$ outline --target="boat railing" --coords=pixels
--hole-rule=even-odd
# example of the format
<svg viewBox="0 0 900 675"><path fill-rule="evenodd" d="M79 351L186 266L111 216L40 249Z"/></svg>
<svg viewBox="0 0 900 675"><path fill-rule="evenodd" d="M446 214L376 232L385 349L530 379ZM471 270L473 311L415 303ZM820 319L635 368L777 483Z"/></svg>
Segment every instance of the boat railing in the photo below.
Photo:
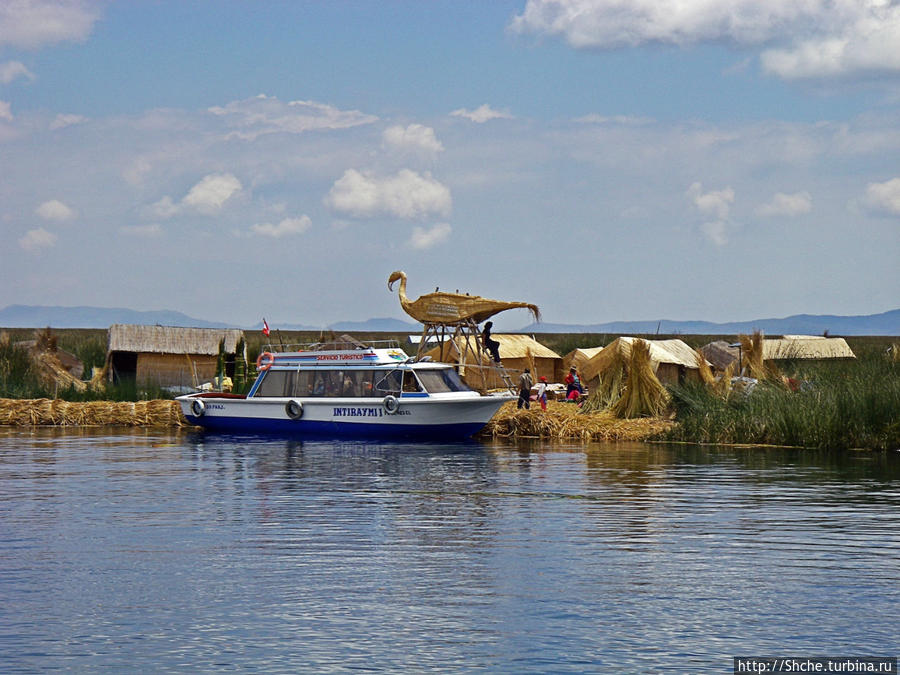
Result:
<svg viewBox="0 0 900 675"><path fill-rule="evenodd" d="M400 349L400 343L395 339L376 340L366 341L333 339L307 343L271 343L262 345L262 351L275 353L280 352L325 351L348 351L364 349Z"/></svg>

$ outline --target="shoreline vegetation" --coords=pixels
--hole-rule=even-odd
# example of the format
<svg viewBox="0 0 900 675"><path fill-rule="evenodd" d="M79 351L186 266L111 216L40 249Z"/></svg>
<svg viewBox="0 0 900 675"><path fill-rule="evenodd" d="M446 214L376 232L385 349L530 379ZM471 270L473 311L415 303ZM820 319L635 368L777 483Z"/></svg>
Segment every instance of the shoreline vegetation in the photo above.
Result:
<svg viewBox="0 0 900 675"><path fill-rule="evenodd" d="M658 388L647 378L640 378L640 350L635 350L633 376L623 379L619 387L631 386L635 391L619 390L618 406L611 401L609 389L602 391L603 401L588 399L583 406L552 400L544 412L536 404L529 410L517 410L512 402L505 405L477 437L482 438L539 438L556 441L658 441L735 445L799 447L826 450L900 450L900 360L895 337L847 338L858 358L832 362L780 361L778 372L757 362L759 383L748 396L721 386L723 379ZM65 329L54 332L12 329L0 336L0 426L16 427L31 426L87 427L106 426L192 428L181 414L179 405L161 390L138 388L132 383L112 385L49 379L32 353L16 345L17 341L34 338L72 353L84 363L86 373L103 366L106 354L105 331L92 329ZM617 336L604 335L542 334L540 340L561 355L579 347L606 344ZM642 413L634 407L634 396L651 399L655 414ZM678 336L695 348L721 336ZM248 355L263 349L263 336L248 336ZM272 341L299 342L311 336L291 333ZM359 340L406 338L398 335L363 334ZM745 338L745 363L751 359L754 338ZM651 389L637 391L646 384Z"/></svg>

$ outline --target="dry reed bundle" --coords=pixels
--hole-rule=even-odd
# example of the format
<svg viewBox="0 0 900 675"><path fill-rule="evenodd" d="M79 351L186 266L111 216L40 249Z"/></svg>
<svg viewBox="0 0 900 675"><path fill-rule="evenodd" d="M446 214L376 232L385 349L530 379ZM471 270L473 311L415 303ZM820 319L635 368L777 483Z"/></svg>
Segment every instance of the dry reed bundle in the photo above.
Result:
<svg viewBox="0 0 900 675"><path fill-rule="evenodd" d="M740 335L739 340L741 344L743 367L742 374L759 380L780 379L780 374L774 366L764 361L764 353L763 336L760 331L755 331L752 336Z"/></svg>
<svg viewBox="0 0 900 675"><path fill-rule="evenodd" d="M647 418L627 420L617 418L610 412L584 413L574 404L550 401L546 412L537 408L529 410L518 410L513 403L507 403L497 413L482 433L498 438L511 438L534 437L553 440L610 441L645 440L669 430L676 424L672 420Z"/></svg>
<svg viewBox="0 0 900 675"><path fill-rule="evenodd" d="M718 377L714 375L708 361L699 350L695 350L699 373L702 383L708 387L713 393L723 399L727 399L731 392L731 380L735 366L734 362L728 365L723 373Z"/></svg>
<svg viewBox="0 0 900 675"><path fill-rule="evenodd" d="M0 399L0 425L5 426L132 426L177 427L189 426L181 412L180 406L176 401L160 400L129 402L94 401L88 402L70 402L57 399Z"/></svg>
<svg viewBox="0 0 900 675"><path fill-rule="evenodd" d="M610 363L590 384L590 393L582 408L583 412L597 412L609 409L616 405L621 398L625 383L629 363L621 352L617 351L613 355Z"/></svg>
<svg viewBox="0 0 900 675"><path fill-rule="evenodd" d="M60 361L58 355L52 351L34 351L31 356L36 368L39 380L45 387L64 389L72 388L77 391L82 392L86 389L87 385L67 371Z"/></svg>
<svg viewBox="0 0 900 675"><path fill-rule="evenodd" d="M632 346L628 374L622 396L619 401L612 409L615 416L620 418L659 417L663 415L671 397L655 375L652 367L649 344L643 340L635 340Z"/></svg>

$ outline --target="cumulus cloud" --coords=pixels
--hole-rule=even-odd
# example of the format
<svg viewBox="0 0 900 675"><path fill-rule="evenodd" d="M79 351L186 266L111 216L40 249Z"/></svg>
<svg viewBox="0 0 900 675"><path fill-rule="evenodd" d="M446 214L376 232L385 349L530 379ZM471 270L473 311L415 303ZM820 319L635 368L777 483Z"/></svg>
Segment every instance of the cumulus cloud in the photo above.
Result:
<svg viewBox="0 0 900 675"><path fill-rule="evenodd" d="M433 214L448 215L451 210L452 202L449 189L433 178L429 172L422 174L405 168L393 176L379 177L350 168L334 184L325 199L326 205L337 212L359 218L386 214L407 219L423 218Z"/></svg>
<svg viewBox="0 0 900 675"><path fill-rule="evenodd" d="M186 196L182 200L182 204L193 208L205 214L212 214L218 212L229 199L241 191L242 186L239 180L229 172L225 174L211 174L204 177L200 182L193 186Z"/></svg>
<svg viewBox="0 0 900 675"><path fill-rule="evenodd" d="M50 130L56 130L86 122L89 118L74 114L58 114L50 125Z"/></svg>
<svg viewBox="0 0 900 675"><path fill-rule="evenodd" d="M82 41L87 38L99 16L96 3L88 0L13 0L0 3L0 47L7 45L20 48L32 49L67 41Z"/></svg>
<svg viewBox="0 0 900 675"><path fill-rule="evenodd" d="M8 84L20 77L23 77L30 80L34 80L35 76L25 65L18 61L9 61L4 63L0 63L0 83L4 84Z"/></svg>
<svg viewBox="0 0 900 675"><path fill-rule="evenodd" d="M761 63L765 69L783 78L831 76L869 70L900 70L900 5L884 0L806 0L802 2L786 2L782 0L592 0L529 0L521 14L513 18L510 27L515 32L562 37L574 48L616 49L654 43L685 45L704 43L730 43L736 46L762 48Z"/></svg>
<svg viewBox="0 0 900 675"><path fill-rule="evenodd" d="M451 225L445 223L439 223L428 229L416 226L413 230L410 241L410 245L414 248L420 250L431 248L446 241L449 237L452 231Z"/></svg>
<svg viewBox="0 0 900 675"><path fill-rule="evenodd" d="M10 104L7 102L0 100L0 120L13 121L13 117Z"/></svg>
<svg viewBox="0 0 900 675"><path fill-rule="evenodd" d="M75 217L75 211L59 200L54 199L42 203L35 209L35 213L43 219L52 221L61 222L68 221Z"/></svg>
<svg viewBox="0 0 900 675"><path fill-rule="evenodd" d="M480 124L495 119L512 119L513 117L510 113L498 111L493 109L488 104L484 104L474 110L461 109L455 110L450 113L451 116L456 116L465 118Z"/></svg>
<svg viewBox="0 0 900 675"><path fill-rule="evenodd" d="M701 228L705 235L717 246L724 246L728 241L728 232L731 226L730 217L730 209L734 199L734 192L732 188L728 187L723 190L704 192L701 183L695 182L689 187L687 194L699 212L704 216L713 219L702 224Z"/></svg>
<svg viewBox="0 0 900 675"><path fill-rule="evenodd" d="M229 173L208 174L191 188L187 194L177 203L167 194L145 210L152 218L168 219L180 213L185 209L192 209L206 215L212 215L220 211L227 201L241 192L243 186L235 176ZM136 175L131 177L137 180L140 176ZM129 170L125 176L132 175Z"/></svg>
<svg viewBox="0 0 900 675"><path fill-rule="evenodd" d="M355 110L345 111L330 105L309 101L293 101L285 103L277 98L261 94L255 97L232 102L225 105L209 108L209 112L222 120L231 131L229 137L251 141L263 135L275 133L301 134L306 132L342 129L374 123L378 118Z"/></svg>
<svg viewBox="0 0 900 675"><path fill-rule="evenodd" d="M254 224L250 229L256 234L277 238L301 234L307 231L311 226L311 220L308 216L304 215L297 218L287 218L283 219L277 224L266 223L262 224Z"/></svg>
<svg viewBox="0 0 900 675"><path fill-rule="evenodd" d="M433 128L418 124L411 124L405 127L398 125L387 128L383 133L383 142L385 147L397 151L434 156L443 151L444 147L437 138Z"/></svg>
<svg viewBox="0 0 900 675"><path fill-rule="evenodd" d="M900 215L900 178L895 178L883 183L871 183L867 186L863 203L871 212L887 215L895 216Z"/></svg>
<svg viewBox="0 0 900 675"><path fill-rule="evenodd" d="M18 241L21 248L30 252L36 252L44 248L52 247L57 242L57 236L43 228L37 228L29 231L22 237Z"/></svg>
<svg viewBox="0 0 900 675"><path fill-rule="evenodd" d="M770 201L762 205L757 209L757 213L762 216L786 216L793 217L805 214L810 212L812 208L812 199L810 194L804 191L791 194L780 193L776 193Z"/></svg>
<svg viewBox="0 0 900 675"><path fill-rule="evenodd" d="M118 229L123 234L130 236L145 238L152 238L161 236L163 233L162 227L158 224L150 224L146 225L139 225L123 226Z"/></svg>

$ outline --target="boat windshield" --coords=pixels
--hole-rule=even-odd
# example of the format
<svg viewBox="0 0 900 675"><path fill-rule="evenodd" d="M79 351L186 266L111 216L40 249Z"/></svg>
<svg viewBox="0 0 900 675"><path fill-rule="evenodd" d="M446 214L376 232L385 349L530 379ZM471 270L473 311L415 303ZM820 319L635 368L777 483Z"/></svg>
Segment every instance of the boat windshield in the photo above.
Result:
<svg viewBox="0 0 900 675"><path fill-rule="evenodd" d="M456 371L451 368L445 368L441 369L420 369L415 372L428 393L442 393L464 391L469 391L470 389L462 380Z"/></svg>

